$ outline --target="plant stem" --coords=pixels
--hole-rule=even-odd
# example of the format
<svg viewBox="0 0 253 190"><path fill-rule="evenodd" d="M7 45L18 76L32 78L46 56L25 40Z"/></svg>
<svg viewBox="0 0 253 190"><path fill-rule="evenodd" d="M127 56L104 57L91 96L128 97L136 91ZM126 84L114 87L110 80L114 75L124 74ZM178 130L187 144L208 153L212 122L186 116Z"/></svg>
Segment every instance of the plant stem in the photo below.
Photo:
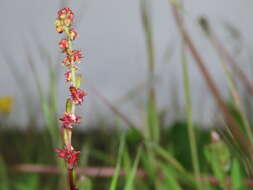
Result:
<svg viewBox="0 0 253 190"><path fill-rule="evenodd" d="M154 48L153 37L151 21L150 13L148 10L148 5L142 0L141 2L142 24L145 36L146 46L147 46L148 66L148 80L149 84L148 95L148 100L147 104L148 104L147 112L148 138L152 141L156 143L159 143L160 139L160 131L159 116L157 108L156 98L156 94L154 85L155 73L155 57Z"/></svg>
<svg viewBox="0 0 253 190"><path fill-rule="evenodd" d="M74 183L73 176L73 169L68 169L68 177L70 190L76 190Z"/></svg>
<svg viewBox="0 0 253 190"><path fill-rule="evenodd" d="M202 186L200 172L198 154L196 141L196 137L194 129L192 113L192 106L190 90L189 83L189 75L188 68L185 51L185 45L183 41L182 54L182 62L181 60L183 72L184 93L186 107L187 119L188 132L190 147L191 152L191 156L194 172L194 176L196 181L197 189L199 190L203 189L200 187Z"/></svg>
<svg viewBox="0 0 253 190"><path fill-rule="evenodd" d="M77 190L77 189L74 184L73 169L74 168L70 168L68 163L66 162L67 163L68 171L68 177L70 190ZM72 129L68 128L64 128L64 132L63 133L68 136L66 145L69 150L73 149L72 148ZM72 86L76 87L76 70L75 65L74 67L72 63L71 64L69 69L71 73L71 80ZM65 27L65 31L67 36L69 47L69 51L72 51L72 43L70 38L69 29L68 27ZM74 114L75 114L75 109L76 107L74 103L72 104L71 105L71 113ZM66 102L67 104L67 101ZM67 110L66 111L67 113Z"/></svg>

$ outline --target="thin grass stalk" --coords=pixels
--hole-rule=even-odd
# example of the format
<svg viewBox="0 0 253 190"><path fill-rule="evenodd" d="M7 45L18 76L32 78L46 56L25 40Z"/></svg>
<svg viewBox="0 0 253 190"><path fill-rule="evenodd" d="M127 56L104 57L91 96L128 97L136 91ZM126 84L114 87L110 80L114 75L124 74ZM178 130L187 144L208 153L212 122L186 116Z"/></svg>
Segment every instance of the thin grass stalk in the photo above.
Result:
<svg viewBox="0 0 253 190"><path fill-rule="evenodd" d="M160 158L170 165L177 173L181 176L180 179L193 187L197 186L196 185L196 181L194 179L194 178L191 173L186 170L171 154L171 153L166 150L160 146L156 144L154 144L146 143L146 146L150 146L150 148L152 148L156 156Z"/></svg>
<svg viewBox="0 0 253 190"><path fill-rule="evenodd" d="M185 45L183 41L182 48L182 60L181 60L183 72L183 76L184 94L186 107L187 119L188 132L190 147L191 153L191 157L194 173L194 175L196 182L197 189L199 190L203 189L202 185L201 178L199 163L197 147L196 139L196 135L194 129L193 118L192 113L192 109L191 94L189 82L190 80L186 54L185 49Z"/></svg>
<svg viewBox="0 0 253 190"><path fill-rule="evenodd" d="M139 162L142 154L142 147L140 146L137 150L136 158L135 159L132 167L127 180L125 185L123 189L124 190L130 190L134 189L133 187L135 179L136 179L135 177L137 173L138 169Z"/></svg>
<svg viewBox="0 0 253 190"><path fill-rule="evenodd" d="M237 88L236 87L235 83L233 79L233 77L230 72L229 72L226 64L222 63L222 66L224 71L226 75L228 85L231 92L233 101L235 102L235 106L239 113L242 118L243 126L244 127L246 131L246 135L247 135L251 143L251 146L253 146L253 139L252 132L250 127L249 122L246 116L245 112L241 103L240 96Z"/></svg>
<svg viewBox="0 0 253 190"><path fill-rule="evenodd" d="M156 100L156 96L154 84L155 78L155 58L153 44L153 37L151 23L150 19L151 19L147 4L145 1L141 0L141 4L142 24L145 36L146 46L147 46L148 66L148 79L149 83L148 96L147 120L148 123L147 123L149 131L148 136L153 142L159 143L160 136L160 132L159 119Z"/></svg>
<svg viewBox="0 0 253 190"><path fill-rule="evenodd" d="M124 153L125 143L125 134L123 134L120 139L120 142L118 155L115 171L113 175L112 180L110 185L109 190L115 190L117 188L117 184L119 180L118 181L120 174L120 170L122 166L122 162Z"/></svg>
<svg viewBox="0 0 253 190"><path fill-rule="evenodd" d="M245 73L238 67L234 59L226 50L220 42L218 38L215 34L211 29L206 19L202 18L200 22L201 27L207 35L208 38L216 49L218 53L222 60L226 60L228 64L238 76L242 83L251 95L253 95L253 86L252 84ZM251 146L253 146L253 134L246 116L243 109L238 91L236 88L232 75L230 74L226 65L226 64L222 63L222 66L227 78L228 85L231 91L233 99L238 110L239 110L246 132L247 135L251 143Z"/></svg>
<svg viewBox="0 0 253 190"><path fill-rule="evenodd" d="M241 81L242 83L245 87L249 94L251 94L253 97L253 85L251 81L249 80L247 76L243 71L237 64L235 60L228 52L222 44L215 33L213 31L209 31L208 34L209 34L208 36L214 46L217 50L220 55L220 56L224 57L227 61L227 62L231 67Z"/></svg>
<svg viewBox="0 0 253 190"><path fill-rule="evenodd" d="M251 146L249 146L250 142L248 138L244 135L231 113L223 99L218 89L212 79L207 68L206 67L203 60L202 59L194 45L188 33L182 24L182 21L177 9L173 4L171 4L173 14L176 22L176 24L190 52L195 60L197 65L201 72L205 80L207 85L215 100L220 109L221 110L232 133L235 138L239 143L244 151L247 152L248 156L252 159L253 159Z"/></svg>

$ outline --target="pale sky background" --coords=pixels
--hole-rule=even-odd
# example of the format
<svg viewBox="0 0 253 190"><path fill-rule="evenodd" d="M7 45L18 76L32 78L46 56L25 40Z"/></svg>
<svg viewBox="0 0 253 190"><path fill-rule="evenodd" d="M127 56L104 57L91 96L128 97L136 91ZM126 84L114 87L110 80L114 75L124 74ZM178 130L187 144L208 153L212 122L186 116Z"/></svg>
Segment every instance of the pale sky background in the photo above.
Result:
<svg viewBox="0 0 253 190"><path fill-rule="evenodd" d="M82 85L82 88L87 90L89 94L84 104L78 111L79 115L84 115L83 127L86 127L104 117L109 121L115 118L108 108L96 97L88 87L88 82L114 104L130 90L145 82L147 70L145 41L141 21L139 0L65 0L76 15L76 29L81 36L74 41L74 47L82 49L85 58L79 67L87 83ZM7 122L23 126L27 126L27 110L25 103L28 99L39 125L43 125L38 94L29 64L31 61L35 66L46 95L48 89L48 61L50 60L59 75L57 91L59 98L59 115L64 111L64 102L67 95L63 77L64 68L59 64L63 56L59 51L57 43L63 36L56 33L54 26L57 10L63 6L63 2L50 0L1 0L0 13L1 28L0 33L0 96L9 95L15 97L14 109ZM196 23L199 16L205 15L215 29L226 46L233 54L239 41L232 41L224 25L228 23L240 29L243 48L240 54L235 57L250 75L251 66L249 65L252 46L252 32L253 2L249 0L238 1L234 0L193 0L185 2L185 18L190 32L216 81L226 95L226 84L219 60L214 50ZM183 102L183 96L180 57L180 48L181 38L177 32L168 1L164 0L151 1L151 14L153 25L156 65L158 101L160 109L168 109L168 120L182 118ZM214 103L193 60L189 57L189 62L195 121L209 126L217 114ZM142 90L134 100L120 106L119 109L137 123L141 124L144 119L144 104L146 91ZM180 112L176 107L178 103ZM19 79L16 81L13 75Z"/></svg>

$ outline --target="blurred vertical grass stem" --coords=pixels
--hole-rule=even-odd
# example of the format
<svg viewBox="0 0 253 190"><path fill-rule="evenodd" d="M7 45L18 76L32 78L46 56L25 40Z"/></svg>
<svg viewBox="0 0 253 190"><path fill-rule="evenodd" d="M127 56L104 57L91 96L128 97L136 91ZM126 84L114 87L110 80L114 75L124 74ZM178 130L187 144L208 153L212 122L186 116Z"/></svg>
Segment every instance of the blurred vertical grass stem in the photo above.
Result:
<svg viewBox="0 0 253 190"><path fill-rule="evenodd" d="M196 142L196 137L194 129L192 113L192 108L191 97L189 81L189 74L188 70L187 59L185 49L185 44L183 41L182 48L182 60L181 60L183 72L183 79L184 91L185 103L186 107L187 119L188 133L190 146L191 152L191 158L193 166L194 171L194 175L196 182L197 189L200 190L202 189L202 186L200 172L198 154Z"/></svg>
<svg viewBox="0 0 253 190"><path fill-rule="evenodd" d="M147 48L148 64L148 80L149 84L148 93L148 105L147 112L148 138L154 142L159 144L160 135L159 118L157 109L156 98L155 90L154 86L155 70L155 61L153 43L152 31L150 17L150 12L147 10L151 7L149 7L145 0L141 0L141 8L142 24L145 35L146 44Z"/></svg>

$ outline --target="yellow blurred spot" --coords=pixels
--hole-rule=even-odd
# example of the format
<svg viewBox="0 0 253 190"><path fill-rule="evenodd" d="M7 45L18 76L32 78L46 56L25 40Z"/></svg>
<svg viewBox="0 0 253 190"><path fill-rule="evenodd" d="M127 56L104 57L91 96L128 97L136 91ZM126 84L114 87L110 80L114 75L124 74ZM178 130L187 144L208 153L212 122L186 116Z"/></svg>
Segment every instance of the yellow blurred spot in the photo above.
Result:
<svg viewBox="0 0 253 190"><path fill-rule="evenodd" d="M13 105L13 98L9 96L4 96L6 97L0 97L0 112L2 113L9 114L11 112Z"/></svg>

